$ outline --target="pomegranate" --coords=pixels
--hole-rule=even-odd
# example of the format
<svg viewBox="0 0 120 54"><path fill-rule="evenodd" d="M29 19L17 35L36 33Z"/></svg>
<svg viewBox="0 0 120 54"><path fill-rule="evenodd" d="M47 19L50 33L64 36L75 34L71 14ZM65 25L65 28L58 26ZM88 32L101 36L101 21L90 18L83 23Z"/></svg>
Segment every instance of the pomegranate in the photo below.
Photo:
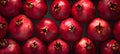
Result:
<svg viewBox="0 0 120 54"><path fill-rule="evenodd" d="M69 17L70 13L71 13L71 9L70 4L68 1L69 0L54 0L52 4L51 3L50 11L53 17L58 20L62 20L68 17Z"/></svg>
<svg viewBox="0 0 120 54"><path fill-rule="evenodd" d="M120 19L115 25L114 29L113 30L114 36L119 42L120 40Z"/></svg>
<svg viewBox="0 0 120 54"><path fill-rule="evenodd" d="M33 25L31 20L24 15L20 14L22 15L19 15L12 19L9 26L9 31L13 38L19 41L23 41L27 39L31 36L32 36L33 32Z"/></svg>
<svg viewBox="0 0 120 54"><path fill-rule="evenodd" d="M75 2L73 6L72 7L72 14L74 18L81 22L87 22L93 19L95 14L95 7L93 3L89 0L80 0L76 2Z"/></svg>
<svg viewBox="0 0 120 54"><path fill-rule="evenodd" d="M61 22L59 30L60 30L60 33L63 39L69 41L73 41L71 42L78 40L81 36L82 32L82 28L80 24L79 26L79 23L75 20L73 18L69 18L67 19L66 19Z"/></svg>
<svg viewBox="0 0 120 54"><path fill-rule="evenodd" d="M26 0L25 5L24 3L24 8L25 14L29 17L33 19L40 19L41 18L46 14L47 10L47 6L44 0Z"/></svg>
<svg viewBox="0 0 120 54"><path fill-rule="evenodd" d="M38 36L43 40L49 42L54 40L55 39L58 32L58 29L56 24L52 19L48 18L43 18L45 19L40 20L36 26L37 36Z"/></svg>
<svg viewBox="0 0 120 54"><path fill-rule="evenodd" d="M48 49L48 54L69 54L70 50L70 47L67 43L60 39L58 39L49 44Z"/></svg>
<svg viewBox="0 0 120 54"><path fill-rule="evenodd" d="M1 16L0 17L0 38L3 38L5 36L8 29L8 25L5 18Z"/></svg>
<svg viewBox="0 0 120 54"><path fill-rule="evenodd" d="M111 29L109 24L104 20L100 18L97 18L93 20L88 26L87 33L89 38L90 37L92 40L100 42L106 40L109 36L111 32Z"/></svg>
<svg viewBox="0 0 120 54"><path fill-rule="evenodd" d="M0 54L21 54L20 46L14 41L11 39L0 39Z"/></svg>
<svg viewBox="0 0 120 54"><path fill-rule="evenodd" d="M115 20L120 18L120 14L119 16L120 12L120 0L100 0L98 6L98 10L101 17L107 20Z"/></svg>
<svg viewBox="0 0 120 54"><path fill-rule="evenodd" d="M5 16L8 17L13 17L19 14L20 11L22 7L22 0L0 0L0 13Z"/></svg>
<svg viewBox="0 0 120 54"><path fill-rule="evenodd" d="M89 39L85 37L83 37L75 46L74 48L75 54L95 54L95 50L96 50L94 45L92 41Z"/></svg>
<svg viewBox="0 0 120 54"><path fill-rule="evenodd" d="M106 42L102 43L101 48L100 46L101 50L101 54L120 54L120 46L117 41L116 42L113 38L112 40L110 40Z"/></svg>
<svg viewBox="0 0 120 54"><path fill-rule="evenodd" d="M46 54L47 51L45 50L47 50L45 45L42 41L35 37L34 37L30 39L26 42L25 43L22 49L23 53L24 54Z"/></svg>

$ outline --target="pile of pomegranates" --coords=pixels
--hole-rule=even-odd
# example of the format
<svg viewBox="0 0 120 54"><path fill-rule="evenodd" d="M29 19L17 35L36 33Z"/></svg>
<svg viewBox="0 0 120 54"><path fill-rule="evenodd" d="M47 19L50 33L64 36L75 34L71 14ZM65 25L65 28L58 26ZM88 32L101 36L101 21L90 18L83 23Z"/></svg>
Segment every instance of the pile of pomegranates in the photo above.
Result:
<svg viewBox="0 0 120 54"><path fill-rule="evenodd" d="M120 0L0 0L0 54L120 54Z"/></svg>

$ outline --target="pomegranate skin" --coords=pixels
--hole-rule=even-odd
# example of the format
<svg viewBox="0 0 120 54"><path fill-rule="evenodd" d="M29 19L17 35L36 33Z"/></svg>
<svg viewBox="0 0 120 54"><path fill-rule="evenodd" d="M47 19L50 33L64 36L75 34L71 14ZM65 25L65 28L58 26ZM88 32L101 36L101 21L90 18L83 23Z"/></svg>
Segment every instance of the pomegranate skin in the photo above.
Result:
<svg viewBox="0 0 120 54"><path fill-rule="evenodd" d="M1 38L5 37L8 29L8 24L5 18L1 16L0 17L0 38Z"/></svg>
<svg viewBox="0 0 120 54"><path fill-rule="evenodd" d="M89 0L80 0L76 2L75 2L72 7L72 16L77 20L81 22L87 22L91 21L94 17L95 13L95 7L93 3Z"/></svg>
<svg viewBox="0 0 120 54"><path fill-rule="evenodd" d="M32 38L25 42L25 43L22 49L23 53L24 54L46 54L47 50L46 46L45 45L42 41L35 37Z"/></svg>
<svg viewBox="0 0 120 54"><path fill-rule="evenodd" d="M22 7L22 0L2 0L4 1L1 0L0 3L0 12L3 16L8 17L13 17L19 14L20 11Z"/></svg>
<svg viewBox="0 0 120 54"><path fill-rule="evenodd" d="M20 47L14 40L10 39L3 39L1 40L0 38L0 44L1 42L0 47L0 54L21 54L21 50ZM6 45L3 45L4 44Z"/></svg>
<svg viewBox="0 0 120 54"><path fill-rule="evenodd" d="M63 20L60 25L59 30L61 35L64 40L69 41L73 41L71 42L76 41L79 39L80 39L80 38L82 34L82 28L80 24L72 18L68 18L68 19Z"/></svg>
<svg viewBox="0 0 120 54"><path fill-rule="evenodd" d="M104 20L100 18L97 18L93 20L88 26L87 33L89 38L90 38L95 41L100 42L104 41L109 37L111 33L111 29L109 24Z"/></svg>
<svg viewBox="0 0 120 54"><path fill-rule="evenodd" d="M44 0L26 0L25 5L24 3L24 8L25 14L29 17L33 19L41 19L47 12L47 5Z"/></svg>
<svg viewBox="0 0 120 54"><path fill-rule="evenodd" d="M100 46L101 52L101 54L120 54L120 46L117 41L116 42L113 38L112 40L110 40L106 42L102 43L101 48Z"/></svg>
<svg viewBox="0 0 120 54"><path fill-rule="evenodd" d="M103 19L110 20L115 20L120 19L120 14L119 16L120 12L120 0L100 0L98 6L98 10L99 14Z"/></svg>
<svg viewBox="0 0 120 54"><path fill-rule="evenodd" d="M36 26L37 36L41 38L43 40L49 42L55 40L56 36L58 33L58 29L56 24L55 21L51 20L53 19L48 18L44 18L38 22Z"/></svg>
<svg viewBox="0 0 120 54"><path fill-rule="evenodd" d="M54 41L49 44L47 52L49 54L70 54L70 47L67 43L60 39L58 39Z"/></svg>
<svg viewBox="0 0 120 54"><path fill-rule="evenodd" d="M74 47L75 54L97 54L95 53L96 51L95 46L94 46L93 42L89 39L85 37L83 37Z"/></svg>
<svg viewBox="0 0 120 54"><path fill-rule="evenodd" d="M22 14L20 15L19 15L13 18L10 22L9 27L9 31L13 38L19 41L23 41L29 39L27 38L31 37L34 31L33 26L33 24L31 20L24 15Z"/></svg>
<svg viewBox="0 0 120 54"><path fill-rule="evenodd" d="M115 25L113 31L114 36L119 42L120 40L120 19Z"/></svg>
<svg viewBox="0 0 120 54"><path fill-rule="evenodd" d="M69 16L71 12L71 7L69 2L67 1L69 0L54 0L50 7L50 11L52 16L56 19L58 20L62 20L68 17L69 17Z"/></svg>

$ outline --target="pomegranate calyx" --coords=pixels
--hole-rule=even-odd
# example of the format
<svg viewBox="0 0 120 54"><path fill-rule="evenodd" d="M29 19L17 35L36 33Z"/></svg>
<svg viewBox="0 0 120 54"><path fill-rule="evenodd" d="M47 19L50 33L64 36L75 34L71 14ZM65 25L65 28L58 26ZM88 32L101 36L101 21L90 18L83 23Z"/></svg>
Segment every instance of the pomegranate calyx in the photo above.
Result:
<svg viewBox="0 0 120 54"><path fill-rule="evenodd" d="M18 19L16 22L16 25L20 26L21 24L22 26L23 21L22 23L22 19Z"/></svg>
<svg viewBox="0 0 120 54"><path fill-rule="evenodd" d="M55 48L57 50L61 49L62 46L61 43L57 42L56 41Z"/></svg>
<svg viewBox="0 0 120 54"><path fill-rule="evenodd" d="M0 23L0 29L1 29L5 28L5 24Z"/></svg>
<svg viewBox="0 0 120 54"><path fill-rule="evenodd" d="M92 43L88 44L86 42L86 48L87 50L91 50L92 48Z"/></svg>
<svg viewBox="0 0 120 54"><path fill-rule="evenodd" d="M118 51L118 47L117 43L114 43L112 46L112 50L116 51L117 49Z"/></svg>
<svg viewBox="0 0 120 54"><path fill-rule="evenodd" d="M34 4L33 6L32 2L27 2L27 7L29 8L33 8Z"/></svg>
<svg viewBox="0 0 120 54"><path fill-rule="evenodd" d="M77 10L81 10L82 8L82 7L79 3L76 7Z"/></svg>
<svg viewBox="0 0 120 54"><path fill-rule="evenodd" d="M96 29L99 34L101 34L103 30L103 26L102 28L101 23L98 23L100 24L96 26Z"/></svg>
<svg viewBox="0 0 120 54"><path fill-rule="evenodd" d="M115 9L117 5L110 2L109 6L111 10L115 10Z"/></svg>
<svg viewBox="0 0 120 54"><path fill-rule="evenodd" d="M42 33L45 35L47 35L48 30L45 26L44 28L43 26L41 34Z"/></svg>
<svg viewBox="0 0 120 54"><path fill-rule="evenodd" d="M0 6L5 6L7 4L8 0L0 0Z"/></svg>
<svg viewBox="0 0 120 54"><path fill-rule="evenodd" d="M9 43L8 42L6 39L0 39L0 48L4 48L4 47L8 46Z"/></svg>
<svg viewBox="0 0 120 54"><path fill-rule="evenodd" d="M32 48L36 48L37 47L37 43L34 41L31 45Z"/></svg>
<svg viewBox="0 0 120 54"><path fill-rule="evenodd" d="M59 4L56 4L54 8L55 12L56 11L60 10Z"/></svg>
<svg viewBox="0 0 120 54"><path fill-rule="evenodd" d="M71 27L70 25L68 29L70 32L74 32L75 30L75 26L71 25Z"/></svg>

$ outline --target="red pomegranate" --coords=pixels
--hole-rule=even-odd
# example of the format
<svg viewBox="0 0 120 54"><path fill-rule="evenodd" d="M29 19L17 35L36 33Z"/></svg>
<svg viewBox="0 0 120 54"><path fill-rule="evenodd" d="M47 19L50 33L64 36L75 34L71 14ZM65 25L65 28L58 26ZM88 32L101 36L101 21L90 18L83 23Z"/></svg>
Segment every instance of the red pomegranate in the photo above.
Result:
<svg viewBox="0 0 120 54"><path fill-rule="evenodd" d="M3 38L5 36L8 29L8 25L6 19L4 17L0 16L0 38Z"/></svg>
<svg viewBox="0 0 120 54"><path fill-rule="evenodd" d="M101 48L100 46L101 50L101 54L120 54L120 46L117 41L116 41L112 39L113 40L110 40L106 42L102 43Z"/></svg>
<svg viewBox="0 0 120 54"><path fill-rule="evenodd" d="M61 35L64 40L70 41L74 41L79 40L80 36L81 38L82 31L82 27L81 26L77 21L72 18L67 18L69 19L66 19L61 22L59 30Z"/></svg>
<svg viewBox="0 0 120 54"><path fill-rule="evenodd" d="M75 2L72 7L72 14L74 18L81 22L87 22L93 19L95 14L95 7L93 3L89 0L80 0L76 2Z"/></svg>
<svg viewBox="0 0 120 54"><path fill-rule="evenodd" d="M70 13L71 13L71 9L70 4L68 1L69 0L54 0L52 4L51 3L50 11L53 17L58 20L62 20L68 17L69 17Z"/></svg>
<svg viewBox="0 0 120 54"><path fill-rule="evenodd" d="M33 32L34 28L33 30L33 25L31 20L24 15L20 14L22 15L19 15L13 18L10 23L9 26L9 31L13 38L19 41L23 41L27 39L31 36L32 36Z"/></svg>
<svg viewBox="0 0 120 54"><path fill-rule="evenodd" d="M95 54L96 50L94 45L92 41L89 39L85 37L83 37L74 47L75 54Z"/></svg>
<svg viewBox="0 0 120 54"><path fill-rule="evenodd" d="M111 32L111 29L108 23L104 20L100 18L97 18L93 20L88 26L87 33L89 38L90 37L92 40L100 42L106 40L109 36Z"/></svg>
<svg viewBox="0 0 120 54"><path fill-rule="evenodd" d="M46 14L47 10L47 6L44 0L26 0L25 5L24 3L24 8L25 14L29 17L33 19L40 19L41 18Z"/></svg>
<svg viewBox="0 0 120 54"><path fill-rule="evenodd" d="M0 13L5 16L8 17L13 17L19 14L20 11L22 7L22 0L0 0Z"/></svg>
<svg viewBox="0 0 120 54"><path fill-rule="evenodd" d="M54 40L55 39L58 32L58 29L56 24L55 21L51 20L53 19L47 18L42 18L44 19L40 20L36 26L37 36L38 36L43 40L49 42Z"/></svg>
<svg viewBox="0 0 120 54"><path fill-rule="evenodd" d="M0 54L21 54L21 50L19 45L14 41L11 39L0 39Z"/></svg>
<svg viewBox="0 0 120 54"><path fill-rule="evenodd" d="M60 39L58 39L49 44L48 48L48 52L46 53L51 54L69 54L70 50L70 47L67 43Z"/></svg>
<svg viewBox="0 0 120 54"><path fill-rule="evenodd" d="M45 45L42 41L35 37L32 38L25 42L25 43L22 49L23 53L24 54L46 54L47 50Z"/></svg>
<svg viewBox="0 0 120 54"><path fill-rule="evenodd" d="M98 5L98 9L99 15L103 18L107 20L113 20L120 19L120 14L119 16L120 12L120 0L100 0Z"/></svg>
<svg viewBox="0 0 120 54"><path fill-rule="evenodd" d="M114 36L119 42L120 40L120 19L115 25L113 30Z"/></svg>

